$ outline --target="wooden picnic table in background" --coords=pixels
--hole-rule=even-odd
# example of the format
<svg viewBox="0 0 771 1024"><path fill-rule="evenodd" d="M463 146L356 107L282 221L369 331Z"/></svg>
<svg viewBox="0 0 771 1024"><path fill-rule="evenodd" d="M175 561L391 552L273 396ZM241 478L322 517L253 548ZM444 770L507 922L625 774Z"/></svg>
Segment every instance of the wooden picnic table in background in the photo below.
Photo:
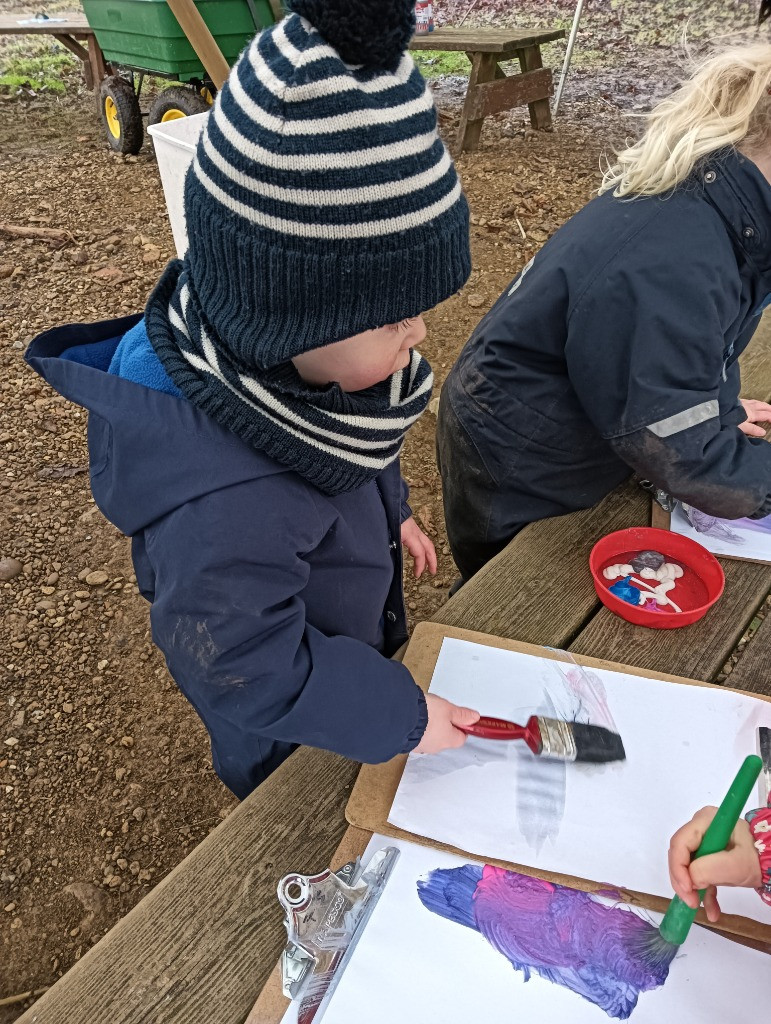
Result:
<svg viewBox="0 0 771 1024"><path fill-rule="evenodd" d="M275 892L278 879L290 871L314 872L327 866L346 829L344 809L359 766L331 753L301 747L220 825L21 1018L17 1024L242 1024L273 968L286 937ZM437 612L433 621L672 674L713 682L770 591L770 566L725 559L726 593L703 620L683 630L658 631L633 626L613 615L598 603L588 568L588 554L595 541L610 531L650 522L650 496L630 480L591 509L531 525ZM771 615L754 635L730 678L730 685L770 695ZM742 361L745 396L771 400L771 318L767 318Z"/></svg>
<svg viewBox="0 0 771 1024"><path fill-rule="evenodd" d="M81 60L87 89L95 91L98 97L100 82L110 72L94 34L87 22L85 16L79 13L57 13L45 18L37 18L31 15L11 16L0 17L0 35L51 35L71 52Z"/></svg>
<svg viewBox="0 0 771 1024"><path fill-rule="evenodd" d="M565 37L564 29L524 30L467 27L461 28L446 27L414 36L410 46L411 50L432 50L465 53L472 64L455 147L458 152L477 148L485 116L527 104L533 129L550 128L551 118L549 99L553 92L552 71L543 67L540 45ZM508 75L500 65L515 59L519 61L521 74Z"/></svg>
<svg viewBox="0 0 771 1024"><path fill-rule="evenodd" d="M465 53L472 64L457 137L457 151L472 150L477 148L485 116L528 104L532 126L540 130L551 125L549 97L553 94L552 71L543 67L541 45L565 37L564 29L522 30L487 28L459 28L445 27L413 38L410 49L415 50L433 50ZM105 59L92 29L82 13L56 13L45 19L29 15L0 17L0 35L51 35L81 60L87 89L94 91L98 104L101 81L114 71ZM208 55L209 62L216 60L220 73L214 76L218 82L227 76L227 67L215 43L213 57L209 49L213 40L204 40L203 56ZM520 74L508 75L500 65L515 60L519 60ZM277 19L282 14L279 0L268 0ZM185 6L174 2L175 15L181 18Z"/></svg>

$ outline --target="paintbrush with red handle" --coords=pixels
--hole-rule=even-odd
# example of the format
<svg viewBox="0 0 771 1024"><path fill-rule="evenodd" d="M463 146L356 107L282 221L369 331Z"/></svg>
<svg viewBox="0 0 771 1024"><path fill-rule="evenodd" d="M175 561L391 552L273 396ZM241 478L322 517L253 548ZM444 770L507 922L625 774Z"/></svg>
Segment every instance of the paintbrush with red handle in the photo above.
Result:
<svg viewBox="0 0 771 1024"><path fill-rule="evenodd" d="M470 736L494 740L524 740L533 753L538 756L570 762L598 763L624 760L626 756L621 737L607 728L576 722L567 722L545 717L532 715L524 726L502 719L482 716L474 725L456 727Z"/></svg>

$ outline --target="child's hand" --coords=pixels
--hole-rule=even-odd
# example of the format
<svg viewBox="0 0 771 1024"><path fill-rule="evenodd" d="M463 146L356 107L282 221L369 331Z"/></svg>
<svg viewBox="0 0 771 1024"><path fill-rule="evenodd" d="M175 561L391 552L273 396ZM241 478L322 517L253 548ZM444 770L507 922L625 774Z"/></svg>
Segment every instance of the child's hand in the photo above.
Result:
<svg viewBox="0 0 771 1024"><path fill-rule="evenodd" d="M419 578L427 565L432 575L437 573L437 558L434 545L430 538L419 528L413 516L411 516L401 524L401 541L413 558L415 578Z"/></svg>
<svg viewBox="0 0 771 1024"><path fill-rule="evenodd" d="M757 424L764 423L771 423L771 405L758 400L745 400L741 399L740 401L747 415L747 419L743 422L739 424L739 429L747 435L757 437L765 437L766 430Z"/></svg>
<svg viewBox="0 0 771 1024"><path fill-rule="evenodd" d="M676 893L689 907L698 907L698 889L706 889L704 905L709 921L714 923L721 913L716 894L716 885L722 885L758 888L762 883L760 863L749 826L745 820L739 819L725 851L701 857L691 862L692 854L698 847L718 808L711 806L698 811L691 821L677 831L671 839L668 858L671 883Z"/></svg>
<svg viewBox="0 0 771 1024"><path fill-rule="evenodd" d="M428 724L420 742L414 751L418 753L437 753L445 749L462 746L467 737L456 725L472 725L479 719L480 713L469 708L458 706L438 696L427 694L426 699L428 714Z"/></svg>

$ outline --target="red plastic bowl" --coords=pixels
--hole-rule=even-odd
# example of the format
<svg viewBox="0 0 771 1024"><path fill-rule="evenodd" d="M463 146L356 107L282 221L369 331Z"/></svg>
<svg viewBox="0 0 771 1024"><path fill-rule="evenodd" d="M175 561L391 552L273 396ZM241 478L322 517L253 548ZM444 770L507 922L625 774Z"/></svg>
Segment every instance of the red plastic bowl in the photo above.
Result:
<svg viewBox="0 0 771 1024"><path fill-rule="evenodd" d="M670 531L652 528L637 527L609 533L595 544L591 552L589 562L596 591L601 602L617 615L635 624L659 629L676 628L688 625L702 618L722 594L724 587L724 573L717 559L701 545L690 539ZM672 598L682 609L681 613L663 610L649 610L644 606L636 606L624 601L608 590L617 580L608 580L602 575L605 568L620 563L628 563L633 556L644 550L657 550L668 560L678 564L685 570L674 590L670 592Z"/></svg>

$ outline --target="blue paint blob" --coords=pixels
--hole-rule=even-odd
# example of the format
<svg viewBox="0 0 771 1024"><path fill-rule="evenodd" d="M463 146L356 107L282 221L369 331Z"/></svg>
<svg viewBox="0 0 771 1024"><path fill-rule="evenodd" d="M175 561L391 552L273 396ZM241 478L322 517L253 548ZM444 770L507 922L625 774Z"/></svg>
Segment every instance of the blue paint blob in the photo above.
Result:
<svg viewBox="0 0 771 1024"><path fill-rule="evenodd" d="M419 899L427 909L451 921L475 929L529 981L531 972L573 991L617 1019L626 1020L636 1006L640 992L656 989L664 983L677 947L664 943L655 927L632 912L598 902L590 894L494 867L467 864L456 869L438 869L417 883Z"/></svg>
<svg viewBox="0 0 771 1024"><path fill-rule="evenodd" d="M633 605L639 605L640 594L641 590L630 583L631 576L627 576L608 587L609 591L622 600Z"/></svg>

